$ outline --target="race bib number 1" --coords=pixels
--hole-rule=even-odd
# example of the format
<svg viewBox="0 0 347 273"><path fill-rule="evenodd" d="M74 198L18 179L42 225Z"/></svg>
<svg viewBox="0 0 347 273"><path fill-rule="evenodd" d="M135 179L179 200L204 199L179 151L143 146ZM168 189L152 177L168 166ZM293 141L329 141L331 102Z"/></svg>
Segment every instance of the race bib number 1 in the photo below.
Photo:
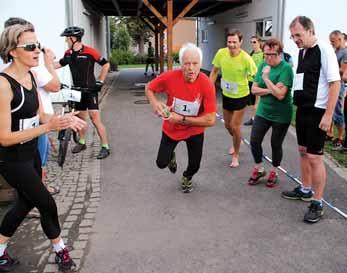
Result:
<svg viewBox="0 0 347 273"><path fill-rule="evenodd" d="M199 112L200 106L200 102L197 100L193 102L189 101L182 100L177 98L174 98L173 103L173 108L175 113L186 116L197 116Z"/></svg>

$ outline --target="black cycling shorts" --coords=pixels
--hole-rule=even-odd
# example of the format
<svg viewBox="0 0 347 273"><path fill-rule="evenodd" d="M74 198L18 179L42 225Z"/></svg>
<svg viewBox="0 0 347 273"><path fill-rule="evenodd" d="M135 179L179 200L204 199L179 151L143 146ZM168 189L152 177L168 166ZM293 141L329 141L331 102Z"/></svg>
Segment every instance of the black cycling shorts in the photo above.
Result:
<svg viewBox="0 0 347 273"><path fill-rule="evenodd" d="M324 114L326 110L315 108L305 109L298 107L296 114L296 129L297 139L298 145L305 147L307 152L311 154L322 155L324 151L324 144L325 140L326 132L320 129L319 125Z"/></svg>
<svg viewBox="0 0 347 273"><path fill-rule="evenodd" d="M249 96L248 95L244 97L240 98L230 98L223 95L223 109L227 110L228 111L236 111L244 109L247 105L249 100Z"/></svg>
<svg viewBox="0 0 347 273"><path fill-rule="evenodd" d="M80 102L76 102L75 106L75 110L83 111L90 110L97 110L99 109L98 100L98 93L92 92L90 93L82 93Z"/></svg>

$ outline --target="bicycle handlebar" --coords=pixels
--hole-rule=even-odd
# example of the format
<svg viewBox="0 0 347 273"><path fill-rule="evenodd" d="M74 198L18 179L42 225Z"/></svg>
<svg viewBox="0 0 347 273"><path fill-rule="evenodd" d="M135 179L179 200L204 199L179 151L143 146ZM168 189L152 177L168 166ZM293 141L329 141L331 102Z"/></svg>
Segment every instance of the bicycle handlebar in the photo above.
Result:
<svg viewBox="0 0 347 273"><path fill-rule="evenodd" d="M83 93L84 92L99 92L101 90L101 86L97 85L95 87L91 88L82 87L74 86L70 85L72 86L62 83L61 84L61 89L69 89L78 91Z"/></svg>

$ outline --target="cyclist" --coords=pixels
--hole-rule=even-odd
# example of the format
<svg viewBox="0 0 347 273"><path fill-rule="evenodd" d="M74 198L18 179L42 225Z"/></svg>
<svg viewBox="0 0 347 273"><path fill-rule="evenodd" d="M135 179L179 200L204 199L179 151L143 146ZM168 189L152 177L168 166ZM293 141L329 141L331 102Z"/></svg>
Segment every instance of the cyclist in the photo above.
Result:
<svg viewBox="0 0 347 273"><path fill-rule="evenodd" d="M205 74L201 73L200 70L202 59L202 51L193 44L187 43L181 48L179 53L181 69L167 72L162 74L157 78L151 81L146 87L146 94L155 113L166 119L163 123L163 129L161 141L156 162L158 167L162 169L168 167L171 172L175 173L177 169L176 159L174 150L180 141L185 141L187 145L188 155L188 165L181 179L181 188L184 193L188 193L193 190L192 179L193 175L199 171L202 154L205 128L213 126L215 122L216 102L214 85ZM158 101L154 93L165 92L167 95L167 103L166 105Z"/></svg>
<svg viewBox="0 0 347 273"><path fill-rule="evenodd" d="M60 36L66 37L66 41L69 47L64 56L59 62L55 64L55 68L59 68L68 65L71 71L73 82L74 85L82 88L89 88L92 90L100 90L109 70L109 63L106 59L102 57L98 51L82 43L82 38L84 34L84 29L76 26L72 26L65 29ZM108 143L106 128L102 122L98 102L98 92L83 92L81 95L81 101L76 103L76 109L79 113L78 116L84 120L86 120L88 114L99 135L101 143L101 149L97 157L99 159L103 159L109 156L110 150ZM83 129L80 133L80 139L78 144L73 148L72 153L78 153L86 149L86 129ZM101 64L101 71L97 81L95 78L94 71L95 63Z"/></svg>
<svg viewBox="0 0 347 273"><path fill-rule="evenodd" d="M243 35L239 30L234 30L227 34L227 47L218 50L212 62L213 66L212 70L210 74L210 79L214 82L216 81L219 71L221 71L221 84L223 96L223 114L225 122L225 128L227 129L233 140L233 148L228 151L232 156L230 167L234 168L239 166L239 158L241 139L241 130L240 126L249 98L250 91L249 89L248 78L255 76L257 69L256 65L251 57L244 51L241 48L243 40Z"/></svg>
<svg viewBox="0 0 347 273"><path fill-rule="evenodd" d="M13 235L30 210L35 207L39 210L41 217L41 225L44 232L51 241L56 255L56 260L61 270L73 268L74 264L60 235L61 232L56 203L41 181L42 170L37 145L37 137L42 134L71 127L76 130L84 127L86 123L72 114L61 116L44 114L42 105L36 89L36 82L30 68L38 65L41 46L38 42L32 25L21 25L17 24L5 28L0 38L0 56L5 63L10 63L0 75L0 173L10 185L17 190L17 198L14 205L4 217L0 227L0 271L10 271L19 262L9 256L6 250L8 241Z"/></svg>

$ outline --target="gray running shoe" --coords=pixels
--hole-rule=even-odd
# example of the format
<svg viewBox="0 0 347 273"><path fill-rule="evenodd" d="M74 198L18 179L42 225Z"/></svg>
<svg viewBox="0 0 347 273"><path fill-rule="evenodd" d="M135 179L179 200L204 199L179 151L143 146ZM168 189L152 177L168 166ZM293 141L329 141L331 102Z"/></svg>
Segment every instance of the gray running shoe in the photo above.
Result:
<svg viewBox="0 0 347 273"><path fill-rule="evenodd" d="M293 191L284 191L281 196L286 199L293 200L300 200L308 202L312 200L313 194L313 192L311 191L307 193L303 193L301 190L301 186L297 186Z"/></svg>
<svg viewBox="0 0 347 273"><path fill-rule="evenodd" d="M319 201L313 200L312 200L307 212L305 213L304 217L304 221L308 223L315 223L319 221L323 217L324 213L324 209L322 205Z"/></svg>
<svg viewBox="0 0 347 273"><path fill-rule="evenodd" d="M109 156L110 154L110 149L106 149L105 147L102 147L97 157L97 159L103 159Z"/></svg>
<svg viewBox="0 0 347 273"><path fill-rule="evenodd" d="M86 149L87 148L86 144L77 143L73 148L72 151L72 153L78 153Z"/></svg>

